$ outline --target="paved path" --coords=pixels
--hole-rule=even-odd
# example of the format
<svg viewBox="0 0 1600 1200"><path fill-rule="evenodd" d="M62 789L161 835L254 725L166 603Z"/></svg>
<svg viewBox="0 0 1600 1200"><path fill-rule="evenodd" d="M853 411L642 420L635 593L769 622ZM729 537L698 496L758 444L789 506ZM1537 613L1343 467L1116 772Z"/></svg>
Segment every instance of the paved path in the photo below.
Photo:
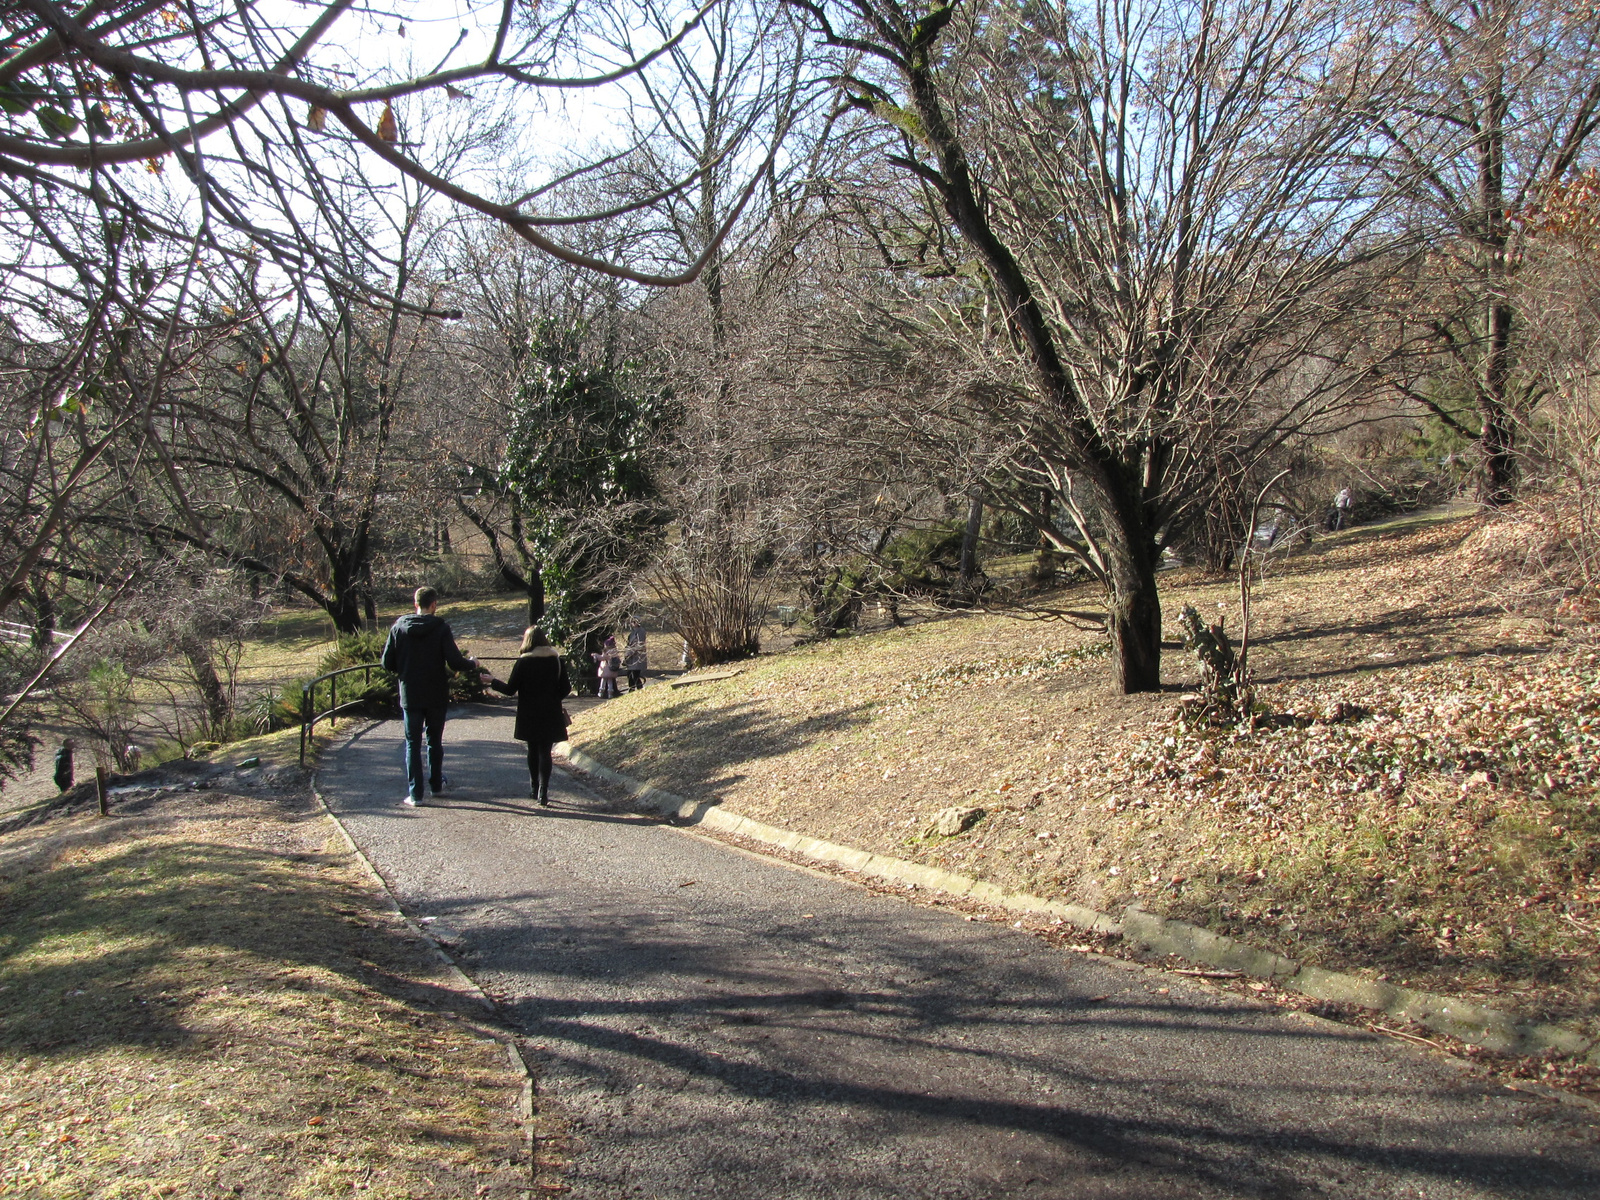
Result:
<svg viewBox="0 0 1600 1200"><path fill-rule="evenodd" d="M378 725L330 756L319 781L328 801L409 907L458 933L465 965L533 1042L541 1103L569 1121L579 1144L568 1176L577 1200L611 1197L860 1200L868 1198L1105 1197L1600 1197L1600 1151L1589 1115L1479 1083L1404 1046L1206 992L1175 976L1055 951L1037 939L772 862L624 812L559 777L552 811L529 806L520 744L509 741L509 715L480 711L447 727L447 772L458 786L441 807L405 811L396 725Z"/></svg>

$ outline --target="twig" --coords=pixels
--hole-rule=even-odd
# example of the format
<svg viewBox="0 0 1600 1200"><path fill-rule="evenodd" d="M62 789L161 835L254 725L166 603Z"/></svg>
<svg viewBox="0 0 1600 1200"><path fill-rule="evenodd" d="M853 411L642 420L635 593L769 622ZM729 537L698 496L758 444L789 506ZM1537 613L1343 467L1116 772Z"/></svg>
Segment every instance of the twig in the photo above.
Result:
<svg viewBox="0 0 1600 1200"><path fill-rule="evenodd" d="M1250 559L1256 536L1256 527L1261 506L1269 492L1292 471L1285 469L1276 475L1261 489L1252 505L1244 549L1240 556L1239 587L1241 614L1241 645L1237 660L1236 676L1241 694L1248 683L1248 664L1251 612L1249 578Z"/></svg>
<svg viewBox="0 0 1600 1200"><path fill-rule="evenodd" d="M1182 969L1172 969L1170 973L1187 976L1210 979L1234 979L1243 977L1243 972L1230 970Z"/></svg>
<svg viewBox="0 0 1600 1200"><path fill-rule="evenodd" d="M1370 1028L1388 1035L1414 1043L1428 1046L1448 1053L1447 1047L1436 1041L1400 1030L1374 1023Z"/></svg>
<svg viewBox="0 0 1600 1200"><path fill-rule="evenodd" d="M49 654L44 663L18 694L9 698L9 702L0 715L0 727L4 726L14 712L38 687L52 670L71 650L76 643L134 582L139 573L135 571L127 577L105 601L80 624L66 640Z"/></svg>
<svg viewBox="0 0 1600 1200"><path fill-rule="evenodd" d="M1562 917L1585 932L1592 934L1600 933L1600 927L1591 922L1587 922L1575 917L1569 913L1563 913Z"/></svg>

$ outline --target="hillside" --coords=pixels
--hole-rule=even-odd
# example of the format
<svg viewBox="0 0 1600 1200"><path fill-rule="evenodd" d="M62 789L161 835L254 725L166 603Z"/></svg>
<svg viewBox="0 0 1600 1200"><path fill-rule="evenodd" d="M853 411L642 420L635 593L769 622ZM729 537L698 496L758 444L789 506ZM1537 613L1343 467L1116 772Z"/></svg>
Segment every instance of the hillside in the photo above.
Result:
<svg viewBox="0 0 1600 1200"><path fill-rule="evenodd" d="M1175 721L1178 700L1197 676L1176 638L1180 605L1237 614L1234 584L1179 571L1166 577L1166 692L1129 698L1113 691L1103 639L1064 625L991 614L938 616L906 628L799 648L750 662L738 678L677 689L657 685L581 714L572 744L601 761L681 795L718 799L738 812L797 831L959 871L1002 885L1112 910L1133 901L1319 964L1367 972L1421 988L1491 997L1528 1015L1577 1021L1597 1033L1595 939L1600 923L1600 817L1596 811L1596 763L1600 742L1600 659L1592 642L1536 617L1511 615L1482 584L1489 573L1483 517L1412 521L1328 538L1273 567L1255 594L1255 667L1269 716L1255 732L1185 733ZM946 839L930 831L934 812L954 803L983 806L987 815L965 834ZM1092 603L1089 591L1059 597Z"/></svg>

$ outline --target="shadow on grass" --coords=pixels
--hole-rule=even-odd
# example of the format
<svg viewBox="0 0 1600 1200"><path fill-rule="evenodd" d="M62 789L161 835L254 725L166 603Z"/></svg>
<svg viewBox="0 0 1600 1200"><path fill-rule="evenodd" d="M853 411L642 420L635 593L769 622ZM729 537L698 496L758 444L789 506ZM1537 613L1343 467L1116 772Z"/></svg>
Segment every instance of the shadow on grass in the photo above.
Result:
<svg viewBox="0 0 1600 1200"><path fill-rule="evenodd" d="M349 981L352 994L364 985L402 1003L458 1004L455 993L407 978L419 959L417 944L380 920L369 894L303 868L321 858L205 843L162 840L27 875L0 886L0 990L0 1048L19 1054L46 1054L106 1043L170 1045L192 1038L184 1017L202 990L227 975L235 988L325 988L285 976L296 967L321 967ZM226 962L214 973L206 969L210 955Z"/></svg>
<svg viewBox="0 0 1600 1200"><path fill-rule="evenodd" d="M701 797L735 785L746 777L738 769L740 765L776 758L869 723L872 704L860 703L795 720L753 702L735 701L713 709L707 699L687 699L637 717L578 748L617 769L637 777L650 778L654 772L639 767L640 759L678 763L693 776L691 793ZM709 761L701 761L700 755L710 755Z"/></svg>

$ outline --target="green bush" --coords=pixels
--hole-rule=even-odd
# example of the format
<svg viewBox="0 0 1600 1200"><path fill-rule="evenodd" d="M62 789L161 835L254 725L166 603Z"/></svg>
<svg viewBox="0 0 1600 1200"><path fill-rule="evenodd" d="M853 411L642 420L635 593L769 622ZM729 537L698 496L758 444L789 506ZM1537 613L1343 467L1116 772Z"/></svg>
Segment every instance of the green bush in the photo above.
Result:
<svg viewBox="0 0 1600 1200"><path fill-rule="evenodd" d="M315 676L299 681L285 701L291 713L291 723L299 720L304 691L314 678L350 667L374 665L370 674L354 672L317 683L314 709L319 712L345 704L361 703L378 712L393 712L398 703L398 685L396 677L376 665L381 659L386 633L379 631L363 631L340 636L334 649L324 656Z"/></svg>
<svg viewBox="0 0 1600 1200"><path fill-rule="evenodd" d="M909 532L891 540L882 553L880 571L883 584L889 589L902 594L942 594L948 591L951 581L959 570L964 523L952 520Z"/></svg>
<svg viewBox="0 0 1600 1200"><path fill-rule="evenodd" d="M378 663L381 658L387 634L381 631L362 631L340 635L334 648L325 655L318 668L318 675L348 667Z"/></svg>
<svg viewBox="0 0 1600 1200"><path fill-rule="evenodd" d="M298 723L300 719L298 692L288 696L276 687L269 687L251 697L242 715L244 730L240 736L249 736L269 733Z"/></svg>

